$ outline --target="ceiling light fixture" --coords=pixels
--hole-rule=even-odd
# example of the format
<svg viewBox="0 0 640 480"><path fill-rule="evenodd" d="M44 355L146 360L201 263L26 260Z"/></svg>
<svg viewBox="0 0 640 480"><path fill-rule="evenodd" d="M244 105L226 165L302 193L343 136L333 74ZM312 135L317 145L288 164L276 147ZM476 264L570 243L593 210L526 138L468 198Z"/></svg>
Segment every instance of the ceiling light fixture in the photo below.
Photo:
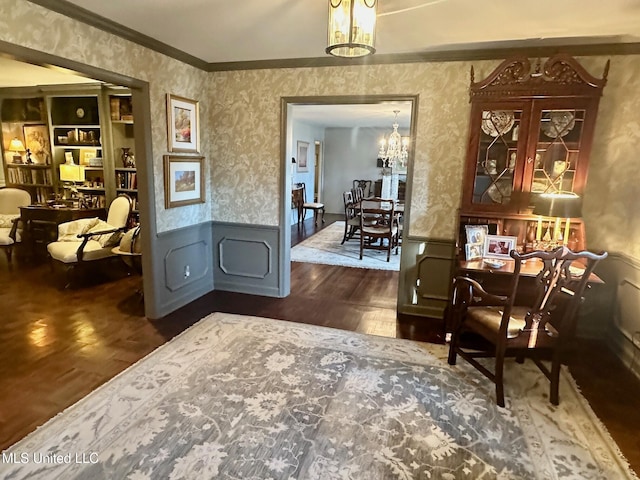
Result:
<svg viewBox="0 0 640 480"><path fill-rule="evenodd" d="M378 154L378 156L383 162L384 167L390 168L394 168L398 167L402 168L406 168L408 157L408 151L409 137L402 137L398 131L398 118L399 110L394 110L395 118L393 125L393 131L389 136L389 140L382 139L380 142L380 148Z"/></svg>
<svg viewBox="0 0 640 480"><path fill-rule="evenodd" d="M375 35L377 0L329 0L328 46L325 53L341 57L360 57L375 53Z"/></svg>

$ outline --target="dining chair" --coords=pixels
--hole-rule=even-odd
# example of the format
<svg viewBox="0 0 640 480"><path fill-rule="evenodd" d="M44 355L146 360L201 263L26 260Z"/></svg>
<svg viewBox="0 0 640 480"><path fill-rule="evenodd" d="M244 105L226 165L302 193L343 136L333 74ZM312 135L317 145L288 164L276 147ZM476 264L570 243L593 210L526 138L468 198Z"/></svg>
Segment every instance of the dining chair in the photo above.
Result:
<svg viewBox="0 0 640 480"><path fill-rule="evenodd" d="M395 205L393 200L376 197L374 198L364 199L359 202L360 207L359 211L360 231L360 260L362 260L364 249L370 249L383 250L387 251L387 262L389 262L392 249L395 247L395 254L398 254L398 234L399 230L398 225L397 218L395 214Z"/></svg>
<svg viewBox="0 0 640 480"><path fill-rule="evenodd" d="M357 179L352 181L353 189L360 188L362 189L362 198L367 198L373 196L372 187L372 180L363 180Z"/></svg>
<svg viewBox="0 0 640 480"><path fill-rule="evenodd" d="M297 183L296 186L298 188L302 188L302 200L303 198L302 210L303 214L301 218L299 217L298 224L301 220L303 223L306 216L306 211L309 210L313 211L314 215L314 224L317 226L318 215L321 214L321 219L322 223L325 223L324 215L325 213L325 207L324 203L318 202L308 202L306 194L306 185L303 183Z"/></svg>
<svg viewBox="0 0 640 480"><path fill-rule="evenodd" d="M563 351L570 343L573 337L578 309L584 298L583 294L590 276L598 262L607 256L607 252L595 253L584 251L575 253L565 247L560 247L551 252L537 251L521 254L513 250L509 253L515 264L504 295L487 292L477 281L461 275L455 278L452 305L453 330L449 350L448 363L455 366L458 354L477 369L495 384L496 402L501 407L505 407L503 377L505 357L515 357L518 364L530 357L550 382L550 402L557 406L559 401L559 377ZM521 270L523 262L540 262L541 268L535 279L535 292L528 304L522 305L516 303ZM478 348L477 342L463 347L463 335L471 332L486 343L486 348ZM494 358L493 371L477 360L482 358ZM550 368L543 361L551 361Z"/></svg>
<svg viewBox="0 0 640 480"><path fill-rule="evenodd" d="M345 219L344 221L345 227L343 238L341 244L350 239L353 238L360 225L359 212L356 204L354 201L352 191L343 191L343 196Z"/></svg>

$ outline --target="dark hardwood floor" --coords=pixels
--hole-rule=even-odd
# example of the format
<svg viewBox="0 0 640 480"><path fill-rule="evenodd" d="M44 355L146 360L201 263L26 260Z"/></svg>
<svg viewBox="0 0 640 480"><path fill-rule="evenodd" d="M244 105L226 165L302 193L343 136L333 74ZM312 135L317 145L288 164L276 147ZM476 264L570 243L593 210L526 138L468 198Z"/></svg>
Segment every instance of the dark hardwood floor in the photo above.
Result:
<svg viewBox="0 0 640 480"><path fill-rule="evenodd" d="M0 450L7 447L209 313L216 311L260 316L320 325L376 335L442 342L442 322L419 318L404 317L396 319L397 272L365 270L313 264L291 263L291 295L282 299L214 291L162 319L151 321L144 317L143 306L136 292L140 278L128 275L118 262L112 265L108 278L99 275L75 289L60 289L65 279L52 274L47 264L28 264L14 258L14 268L9 271L4 254L0 257ZM568 363L581 390L616 441L636 472L640 473L640 382L602 343L581 339ZM341 217L326 215L327 223L316 228L308 219L302 228L292 227L292 244L296 244Z"/></svg>

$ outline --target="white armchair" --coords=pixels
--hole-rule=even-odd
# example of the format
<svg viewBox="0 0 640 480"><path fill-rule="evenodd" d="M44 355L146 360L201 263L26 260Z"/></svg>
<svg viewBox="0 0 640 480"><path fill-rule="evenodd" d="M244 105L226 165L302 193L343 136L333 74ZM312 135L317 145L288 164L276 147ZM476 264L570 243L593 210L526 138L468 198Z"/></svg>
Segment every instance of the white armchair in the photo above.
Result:
<svg viewBox="0 0 640 480"><path fill-rule="evenodd" d="M2 188L0 191L0 246L5 252L9 264L11 266L13 246L21 241L21 228L19 228L20 213L20 207L27 206L31 203L31 199L30 195L27 191L15 188Z"/></svg>
<svg viewBox="0 0 640 480"><path fill-rule="evenodd" d="M123 233L126 229L129 216L131 212L131 199L125 195L119 195L110 205L106 222L97 218L81 219L63 223L58 226L58 240L47 244L47 250L51 259L61 263L68 267L72 267L89 262L111 257L115 255L112 251L113 247L118 244Z"/></svg>

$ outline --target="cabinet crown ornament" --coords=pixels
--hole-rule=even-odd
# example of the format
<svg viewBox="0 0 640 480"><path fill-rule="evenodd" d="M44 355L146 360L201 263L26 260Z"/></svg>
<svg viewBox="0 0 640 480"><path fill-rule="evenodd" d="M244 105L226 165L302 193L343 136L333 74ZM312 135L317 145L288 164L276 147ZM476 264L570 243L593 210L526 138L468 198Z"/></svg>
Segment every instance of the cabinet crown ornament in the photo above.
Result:
<svg viewBox="0 0 640 480"><path fill-rule="evenodd" d="M490 99L498 95L520 98L555 96L559 94L567 95L568 91L571 95L585 97L600 97L606 84L610 63L608 59L605 65L602 78L593 77L574 57L560 53L548 58L542 66L540 57L533 65L526 56L517 56L505 60L490 74L483 80L475 82L475 73L472 65L471 70L470 100L486 98Z"/></svg>

